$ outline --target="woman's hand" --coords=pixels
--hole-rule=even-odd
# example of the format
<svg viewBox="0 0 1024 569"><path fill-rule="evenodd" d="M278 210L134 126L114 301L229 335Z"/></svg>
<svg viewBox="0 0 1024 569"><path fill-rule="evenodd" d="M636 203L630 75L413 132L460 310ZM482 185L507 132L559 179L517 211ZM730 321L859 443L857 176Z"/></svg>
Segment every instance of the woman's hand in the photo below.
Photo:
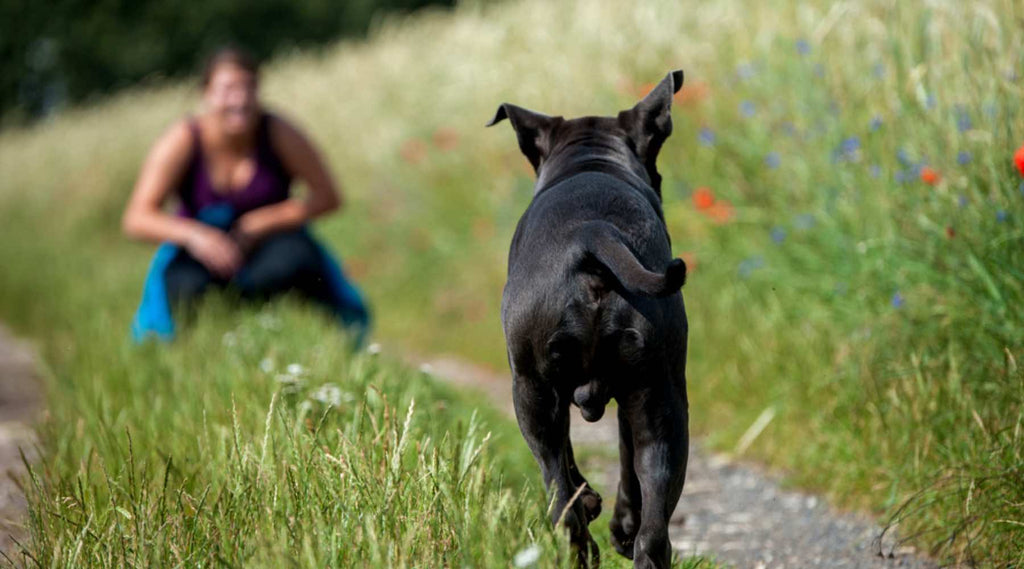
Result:
<svg viewBox="0 0 1024 569"><path fill-rule="evenodd" d="M250 253L265 237L277 230L275 217L281 217L274 215L276 209L273 205L249 211L237 219L230 231L230 236L244 254Z"/></svg>
<svg viewBox="0 0 1024 569"><path fill-rule="evenodd" d="M223 279L229 279L241 268L243 261L243 255L241 249L229 235L213 227L196 227L184 245L188 252L213 274Z"/></svg>

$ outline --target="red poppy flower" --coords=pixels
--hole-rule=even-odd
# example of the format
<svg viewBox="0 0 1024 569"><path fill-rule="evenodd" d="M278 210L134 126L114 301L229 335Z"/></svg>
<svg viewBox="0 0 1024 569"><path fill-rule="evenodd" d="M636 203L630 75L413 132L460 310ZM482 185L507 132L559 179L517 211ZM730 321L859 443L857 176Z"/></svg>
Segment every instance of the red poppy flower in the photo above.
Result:
<svg viewBox="0 0 1024 569"><path fill-rule="evenodd" d="M920 177L923 182L930 185L936 185L941 179L941 177L937 171L930 167L926 166L921 169Z"/></svg>
<svg viewBox="0 0 1024 569"><path fill-rule="evenodd" d="M637 87L636 94L641 99L647 96L657 85L653 83L646 83Z"/></svg>
<svg viewBox="0 0 1024 569"><path fill-rule="evenodd" d="M954 228L951 226L947 226L945 229L946 234L947 238L952 239L954 238L956 233L955 232Z"/></svg>
<svg viewBox="0 0 1024 569"><path fill-rule="evenodd" d="M689 85L685 85L681 87L679 91L675 94L674 99L677 104L682 105L694 104L699 102L708 97L709 93L709 88L706 82L699 81Z"/></svg>
<svg viewBox="0 0 1024 569"><path fill-rule="evenodd" d="M417 139L410 139L403 144L400 150L400 154L403 160L408 163L413 165L418 164L424 159L426 158L427 152L426 144L422 141Z"/></svg>
<svg viewBox="0 0 1024 569"><path fill-rule="evenodd" d="M718 224L723 224L729 222L734 216L734 209L731 203L726 200L719 200L714 203L706 212L709 217Z"/></svg>
<svg viewBox="0 0 1024 569"><path fill-rule="evenodd" d="M706 187L698 187L693 193L692 199L697 209L703 211L710 209L715 203L715 199L710 189Z"/></svg>
<svg viewBox="0 0 1024 569"><path fill-rule="evenodd" d="M493 237L495 228L491 217L485 216L474 219L472 226L472 233L477 240L484 241Z"/></svg>
<svg viewBox="0 0 1024 569"><path fill-rule="evenodd" d="M696 254L694 252L686 251L680 254L680 256L686 264L687 274L688 276L694 273L698 265Z"/></svg>
<svg viewBox="0 0 1024 569"><path fill-rule="evenodd" d="M1017 149L1014 155L1013 159L1016 166L1021 175L1024 176L1024 144L1021 147Z"/></svg>
<svg viewBox="0 0 1024 569"><path fill-rule="evenodd" d="M450 127L439 127L433 134L433 144L440 149L446 151L453 150L459 145L459 136L458 131Z"/></svg>

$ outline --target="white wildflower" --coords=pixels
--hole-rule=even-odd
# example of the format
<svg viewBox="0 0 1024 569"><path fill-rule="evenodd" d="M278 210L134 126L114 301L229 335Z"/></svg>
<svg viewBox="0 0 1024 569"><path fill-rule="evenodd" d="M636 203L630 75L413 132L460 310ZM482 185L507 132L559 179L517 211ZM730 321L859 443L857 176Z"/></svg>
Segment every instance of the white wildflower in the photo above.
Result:
<svg viewBox="0 0 1024 569"><path fill-rule="evenodd" d="M540 557L541 550L537 544L533 544L516 553L513 559L513 565L518 568L524 568L532 566L536 564Z"/></svg>
<svg viewBox="0 0 1024 569"><path fill-rule="evenodd" d="M288 373L280 373L282 374L277 374L275 378L277 382L284 384L295 384L299 383L299 379L296 375Z"/></svg>
<svg viewBox="0 0 1024 569"><path fill-rule="evenodd" d="M280 323L279 319L274 316L270 314L263 313L258 316L257 319L258 324L264 329L269 330L276 330L280 327Z"/></svg>
<svg viewBox="0 0 1024 569"><path fill-rule="evenodd" d="M340 387L331 383L326 383L311 394L311 398L324 404L336 407L340 405L343 399L343 393Z"/></svg>
<svg viewBox="0 0 1024 569"><path fill-rule="evenodd" d="M272 358L267 357L260 361L259 368L265 373L271 373L274 369L274 362Z"/></svg>
<svg viewBox="0 0 1024 569"><path fill-rule="evenodd" d="M369 354L374 355L378 355L381 351L381 344L374 342L369 345L366 350Z"/></svg>
<svg viewBox="0 0 1024 569"><path fill-rule="evenodd" d="M300 364L296 363L292 363L287 366L286 370L288 374L295 376L299 376L304 375L305 371L304 367Z"/></svg>
<svg viewBox="0 0 1024 569"><path fill-rule="evenodd" d="M424 374L428 375L432 375L433 373L433 367L432 365L428 363L424 363L419 367L419 371Z"/></svg>

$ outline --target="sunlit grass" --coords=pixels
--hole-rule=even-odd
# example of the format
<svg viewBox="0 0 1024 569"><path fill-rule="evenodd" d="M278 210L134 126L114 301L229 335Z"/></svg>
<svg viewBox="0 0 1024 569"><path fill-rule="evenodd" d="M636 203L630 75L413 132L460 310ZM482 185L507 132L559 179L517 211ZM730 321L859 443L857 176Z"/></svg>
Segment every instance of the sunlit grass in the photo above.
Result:
<svg viewBox="0 0 1024 569"><path fill-rule="evenodd" d="M688 85L676 100L675 132L661 154L665 210L675 249L694 268L684 293L691 320L689 380L693 425L721 450L735 450L741 437L767 408L774 418L744 451L786 473L793 483L824 491L838 504L889 513L922 488L937 492L902 522L901 531L942 556L984 555L1021 562L1022 434L1024 303L1024 194L1009 157L1024 139L1021 100L1022 7L1010 1L899 3L885 1L750 3L727 0L713 3L517 2L385 23L367 44L347 44L274 62L266 74L267 99L310 129L339 175L350 198L347 213L318 226L375 303L379 336L423 352L454 352L501 369L505 366L498 312L507 246L516 221L530 198L531 175L509 127L482 128L499 102L510 101L551 114L610 114L633 104L645 85L682 66ZM142 155L157 133L193 103L183 88L129 94L30 130L0 135L0 204L5 215L0 242L0 310L19 327L44 340L54 359L65 350L88 352L96 361L83 385L95 385L97 402L118 386L100 372L122 343L150 249L122 242L116 224ZM705 186L714 205L696 207L694 189ZM110 336L107 347L87 348L84 339ZM268 400L246 409L263 422ZM73 472L61 466L53 471L54 481ZM72 395L51 393L56 408Z"/></svg>

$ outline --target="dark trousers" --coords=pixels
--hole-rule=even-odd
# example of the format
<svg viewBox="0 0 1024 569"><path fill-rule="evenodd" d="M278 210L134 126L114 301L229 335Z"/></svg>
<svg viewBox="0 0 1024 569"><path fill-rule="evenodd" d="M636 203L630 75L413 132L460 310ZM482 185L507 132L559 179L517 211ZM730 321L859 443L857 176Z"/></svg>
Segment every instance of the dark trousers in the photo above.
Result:
<svg viewBox="0 0 1024 569"><path fill-rule="evenodd" d="M192 305L208 288L232 286L246 299L265 300L282 293L296 291L312 301L325 307L333 313L337 312L336 302L325 278L323 258L316 244L306 231L297 230L269 236L252 251L235 277L229 280L219 279L182 248L165 271L165 285L171 306L178 309Z"/></svg>

